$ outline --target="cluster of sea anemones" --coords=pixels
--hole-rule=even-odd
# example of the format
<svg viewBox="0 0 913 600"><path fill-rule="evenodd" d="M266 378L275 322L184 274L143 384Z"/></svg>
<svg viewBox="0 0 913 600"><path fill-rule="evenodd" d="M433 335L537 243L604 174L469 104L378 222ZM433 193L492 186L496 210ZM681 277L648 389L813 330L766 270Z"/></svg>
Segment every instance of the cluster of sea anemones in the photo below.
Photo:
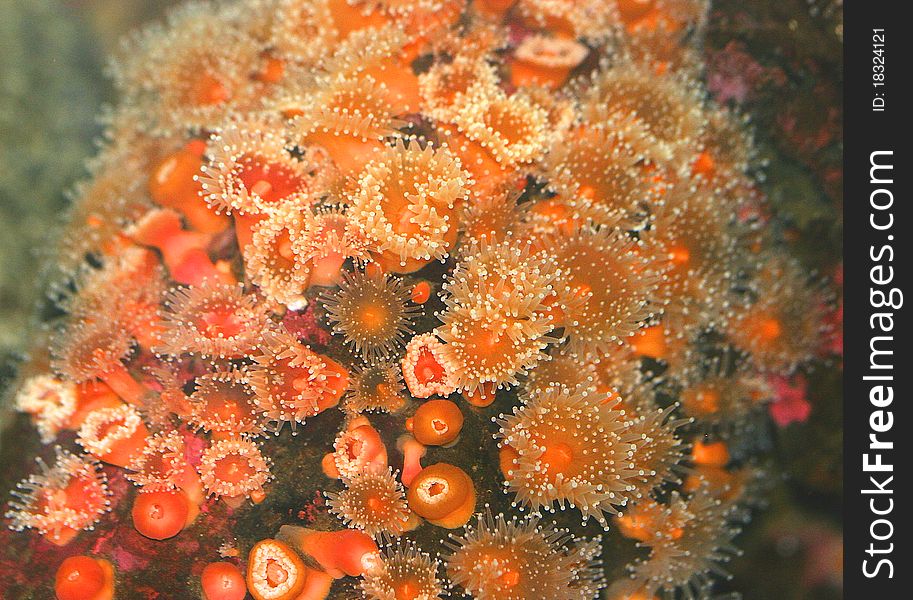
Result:
<svg viewBox="0 0 913 600"><path fill-rule="evenodd" d="M438 598L450 587L476 598L627 598L706 593L756 492L754 461L737 439L772 395L768 379L791 374L821 354L829 297L748 215L761 213L751 141L742 120L712 104L699 80L698 47L706 8L704 0L419 0L241 0L216 4L192 3L131 39L112 70L124 101L109 115L107 137L91 181L79 187L74 212L85 235L68 234L53 290L60 316L47 346L24 369L16 406L33 420L42 443L69 447L20 483L7 516L13 530L31 529L60 547L94 527L106 529L89 556L63 562L57 581L92 580L66 598L94 598L145 579L111 549L114 524L129 504L137 532L178 553L200 550L190 578L150 581L127 596L188 584L209 599L315 599L352 590L354 577L368 599ZM622 570L613 545L643 545L643 556ZM200 543L167 545L185 530L199 533Z"/></svg>

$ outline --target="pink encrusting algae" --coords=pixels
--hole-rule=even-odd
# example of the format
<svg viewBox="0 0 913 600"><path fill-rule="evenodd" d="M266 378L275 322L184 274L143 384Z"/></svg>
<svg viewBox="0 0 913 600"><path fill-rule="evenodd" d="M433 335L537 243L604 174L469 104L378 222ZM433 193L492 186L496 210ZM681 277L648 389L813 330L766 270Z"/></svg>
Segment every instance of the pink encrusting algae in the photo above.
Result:
<svg viewBox="0 0 913 600"><path fill-rule="evenodd" d="M99 214L106 235L85 236L54 284L62 315L44 353L25 366L14 405L31 420L41 444L58 444L54 464L43 463L17 486L5 517L18 542L41 544L41 556L65 578L85 577L85 589L136 597L304 599L363 597L384 600L431 600L451 590L481 599L557 599L705 597L735 551L732 541L755 498L753 455L730 456L751 419L772 417L780 426L806 417L789 385L828 347L833 298L759 227L739 217L762 212L754 149L744 121L715 106L696 76L706 0L381 0L237 0L214 4L194 1L131 39L112 69L123 100L113 111L95 179L81 186L77 203L97 202L97 189L130 190L130 197ZM173 552L185 574L162 582L143 574ZM620 543L646 549L626 567L617 560ZM49 591L52 578L39 568L30 585Z"/></svg>

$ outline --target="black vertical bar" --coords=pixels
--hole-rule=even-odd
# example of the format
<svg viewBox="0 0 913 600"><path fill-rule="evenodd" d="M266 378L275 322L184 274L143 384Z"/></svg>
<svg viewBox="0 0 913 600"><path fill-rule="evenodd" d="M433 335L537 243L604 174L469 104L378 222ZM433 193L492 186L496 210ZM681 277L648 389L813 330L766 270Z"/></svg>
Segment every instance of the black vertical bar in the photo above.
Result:
<svg viewBox="0 0 913 600"><path fill-rule="evenodd" d="M845 332L844 528L845 598L912 598L908 516L911 508L908 489L913 483L908 465L911 461L910 389L907 379L911 377L909 322L902 307L913 259L909 246L911 218L909 181L913 178L909 136L911 35L901 13L908 3L888 0L865 2L846 0L844 23L845 89L844 220Z"/></svg>

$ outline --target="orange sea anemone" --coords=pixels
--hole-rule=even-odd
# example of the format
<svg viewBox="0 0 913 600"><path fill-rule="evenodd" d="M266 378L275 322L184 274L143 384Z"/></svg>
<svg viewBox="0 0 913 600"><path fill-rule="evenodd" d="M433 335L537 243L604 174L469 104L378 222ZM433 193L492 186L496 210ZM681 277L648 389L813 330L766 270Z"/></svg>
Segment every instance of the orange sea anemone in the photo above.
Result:
<svg viewBox="0 0 913 600"><path fill-rule="evenodd" d="M113 66L115 82L129 104L143 110L147 129L153 132L179 132L189 129L210 129L222 119L229 109L252 105L257 97L247 79L257 59L256 44L239 29L230 26L230 10L215 11L210 7L191 4L169 13L169 27L153 26L132 37L120 53L120 59ZM215 46L206 42L216 37L225 43Z"/></svg>
<svg viewBox="0 0 913 600"><path fill-rule="evenodd" d="M639 210L660 198L665 187L664 181L667 177L664 166L659 163L648 133L636 122L618 115L609 113L581 124L576 122L570 124L556 136L548 154L542 162L542 169L549 181L549 186L572 204L580 199L600 207L617 211L632 217Z"/></svg>
<svg viewBox="0 0 913 600"><path fill-rule="evenodd" d="M370 536L375 537L381 534L400 535L407 527L410 515L406 502L403 486L396 480L395 475L390 468L368 467L342 479L346 488L340 492L326 494L330 511L338 516L348 527L362 530Z"/></svg>
<svg viewBox="0 0 913 600"><path fill-rule="evenodd" d="M181 147L160 159L150 170L147 186L151 197L158 205L180 211L193 230L209 234L223 232L231 223L227 217L216 213L201 196L202 190L198 180L198 176L204 163L204 154L207 144L201 139L193 139Z"/></svg>
<svg viewBox="0 0 913 600"><path fill-rule="evenodd" d="M320 298L326 310L328 321L332 324L334 333L342 335L347 343L369 364L387 359L402 346L407 335L411 334L412 320L421 310L411 302L409 289L403 284L402 280L382 274L374 275L359 271L345 273L338 291L323 293Z"/></svg>
<svg viewBox="0 0 913 600"><path fill-rule="evenodd" d="M212 434L215 440L240 436L256 436L264 432L264 418L259 406L259 401L245 371L235 368L207 373L196 378L193 391L189 398L191 412L187 419L190 424Z"/></svg>
<svg viewBox="0 0 913 600"><path fill-rule="evenodd" d="M735 241L731 227L732 215L719 209L719 199L711 194L697 194L689 187L678 186L666 194L664 205L658 209L648 231L644 232L645 252L655 257L655 262L662 271L658 292L662 299L664 313L663 321L671 331L683 331L698 324L711 324L726 320L729 300L728 293L733 281L737 254Z"/></svg>
<svg viewBox="0 0 913 600"><path fill-rule="evenodd" d="M459 142L455 140L450 144L461 156L466 169L481 181L486 173L479 170L479 164L469 159L472 150L467 145L475 144L502 168L509 170L532 162L541 158L550 140L549 136L550 130L547 112L527 96L526 92L520 91L508 96L496 88L492 89L485 86L473 86L468 90L463 107L452 119L457 131L465 137L465 141Z"/></svg>
<svg viewBox="0 0 913 600"><path fill-rule="evenodd" d="M15 407L20 411L30 415L37 428L43 443L47 444L53 442L60 430L66 427L71 417L76 412L77 396L76 385L70 381L60 379L49 374L40 374L28 378L20 387L15 396Z"/></svg>
<svg viewBox="0 0 913 600"><path fill-rule="evenodd" d="M115 586L113 565L106 560L84 555L69 556L62 562L56 571L54 590L57 600L112 600L114 596Z"/></svg>
<svg viewBox="0 0 913 600"><path fill-rule="evenodd" d="M247 587L252 596L257 600L294 600L304 589L308 574L308 569L299 555L284 543L273 539L266 539L255 543L248 556L247 579Z"/></svg>
<svg viewBox="0 0 913 600"><path fill-rule="evenodd" d="M259 336L267 324L266 312L251 294L245 294L241 284L231 285L207 280L200 285L173 289L166 295L162 321L163 329L159 336L160 342L156 348L159 353L168 355L195 354L205 358L236 358L250 354L257 347Z"/></svg>
<svg viewBox="0 0 913 600"><path fill-rule="evenodd" d="M624 412L616 409L616 403L604 403L567 389L553 387L531 396L510 415L498 415L500 445L502 449L502 467L508 490L515 493L519 502L536 510L542 509L554 510L556 504L563 509L567 504L580 510L585 519L592 516L605 526L607 514L615 514L627 501L633 490L636 475L634 456L637 436L631 432L631 423L625 419Z"/></svg>
<svg viewBox="0 0 913 600"><path fill-rule="evenodd" d="M621 20L615 3L602 0L582 0L575 2L567 2L563 0L518 0L517 5L520 14L532 27L544 29L561 36L571 38L582 38L599 41L612 34Z"/></svg>
<svg viewBox="0 0 913 600"><path fill-rule="evenodd" d="M480 89L495 90L499 82L498 75L483 52L469 51L452 57L450 61L435 62L428 70L419 76L419 82L423 112L441 120L449 120L467 100L471 89ZM471 46L464 46L465 51Z"/></svg>
<svg viewBox="0 0 913 600"><path fill-rule="evenodd" d="M472 479L460 468L447 463L436 463L421 470L410 482L407 497L409 508L418 515L426 519L431 523L449 529L455 529L464 525L474 512L476 501L476 490Z"/></svg>
<svg viewBox="0 0 913 600"><path fill-rule="evenodd" d="M427 452L427 447L419 442L410 434L404 434L397 439L397 449L403 454L403 467L401 473L401 480L406 487L410 486L414 478L423 468L421 461Z"/></svg>
<svg viewBox="0 0 913 600"><path fill-rule="evenodd" d="M809 360L817 353L822 335L828 329L824 317L829 299L816 281L805 272L797 262L779 257L772 257L761 269L751 286L751 293L734 308L733 318L727 323L726 331L731 341L739 348L750 351L755 362L763 371L792 371L799 363Z"/></svg>
<svg viewBox="0 0 913 600"><path fill-rule="evenodd" d="M534 314L520 318L505 313L502 306L484 302L477 306L465 307L460 305L441 314L442 324L434 331L445 343L441 350L441 356L452 369L457 389L471 393L486 386L501 387L519 384L518 377L532 368L545 356L542 351L556 339L547 336L554 326L549 317Z"/></svg>
<svg viewBox="0 0 913 600"><path fill-rule="evenodd" d="M336 579L347 576L360 577L369 569L376 565L380 558L378 547L372 538L362 531L347 529L335 531L318 531L291 525L283 525L277 537L317 562L325 574Z"/></svg>
<svg viewBox="0 0 913 600"><path fill-rule="evenodd" d="M74 455L57 447L56 451L56 462L51 468L38 458L40 473L33 474L19 483L13 493L14 498L5 517L10 520L10 527L17 531L34 528L49 541L61 546L70 542L81 530L92 529L104 513L110 510L109 492L106 477L97 464L89 459Z"/></svg>
<svg viewBox="0 0 913 600"><path fill-rule="evenodd" d="M557 36L532 35L523 39L514 51L511 63L511 81L515 86L542 85L553 88L559 87L566 82L572 70L584 60L590 51L586 46L571 39Z"/></svg>
<svg viewBox="0 0 913 600"><path fill-rule="evenodd" d="M425 445L436 446L452 444L458 437L462 429L464 418L459 406L450 400L440 399L426 401L419 407L411 418L407 420L407 427L419 442Z"/></svg>
<svg viewBox="0 0 913 600"><path fill-rule="evenodd" d="M687 446L675 432L685 425L691 423L690 419L673 418L672 413L678 406L672 405L664 409L648 406L639 408L639 415L631 421L630 432L637 436L633 464L638 473L634 480L633 497L645 497L653 488L666 482L681 483L680 475L687 450Z"/></svg>
<svg viewBox="0 0 913 600"><path fill-rule="evenodd" d="M721 426L716 429L719 433L726 435L753 411L757 409L773 398L773 391L765 378L745 364L732 365L727 361L714 361L710 366L685 378L681 383L680 400L683 411L706 427Z"/></svg>
<svg viewBox="0 0 913 600"><path fill-rule="evenodd" d="M100 378L126 401L137 404L148 391L143 385L137 382L121 361L133 350L133 340L116 318L106 319L71 321L52 341L52 366L55 371L78 383Z"/></svg>
<svg viewBox="0 0 913 600"><path fill-rule="evenodd" d="M210 160L201 167L199 179L203 195L212 206L229 211L236 211L243 215L259 215L301 194L307 194L311 185L308 164L290 152L292 146L282 121L260 120L231 122L212 136L207 151Z"/></svg>
<svg viewBox="0 0 913 600"><path fill-rule="evenodd" d="M385 266L395 271L409 272L434 259L443 259L455 241L458 227L456 221L457 205L466 198L469 179L461 167L460 161L444 146L435 148L430 144L422 145L418 142L404 143L400 141L386 148L364 167L357 177L357 188L349 197L351 218L364 232L372 249Z"/></svg>
<svg viewBox="0 0 913 600"><path fill-rule="evenodd" d="M304 200L295 199L288 204L272 210L254 225L249 243L242 250L246 273L251 282L257 286L266 297L281 304L294 307L305 304L304 292L311 278L311 266L304 256L310 246L310 238L308 234L308 225L312 218L310 211L302 207L307 205Z"/></svg>
<svg viewBox="0 0 913 600"><path fill-rule="evenodd" d="M187 487L197 475L186 460L183 436L177 431L173 430L165 433L160 433L147 438L146 443L141 453L133 458L127 466L126 477L144 492L170 491L179 488Z"/></svg>
<svg viewBox="0 0 913 600"><path fill-rule="evenodd" d="M75 320L91 320L101 314L117 315L119 320L141 347L149 348L157 343L160 330L160 306L166 286L165 271L154 252L144 248L127 247L120 254L105 259L100 269L83 269L75 280L77 292L63 301L64 308Z"/></svg>
<svg viewBox="0 0 913 600"><path fill-rule="evenodd" d="M342 431L337 436L334 443L334 460L338 473L343 477L352 477L366 469L387 466L387 453L386 448L378 433L363 416L354 420Z"/></svg>
<svg viewBox="0 0 913 600"><path fill-rule="evenodd" d="M307 245L303 248L302 257L310 270L310 286L334 286L339 284L343 276L343 265L348 259L357 264L363 264L370 261L369 244L363 232L344 208L333 206L322 206L314 209L313 218L307 220L306 235Z"/></svg>
<svg viewBox="0 0 913 600"><path fill-rule="evenodd" d="M272 479L269 459L264 457L259 447L251 441L238 438L215 441L204 451L198 468L201 480L209 495L222 498L231 503L239 503L248 497L255 501L261 500L265 494L263 487Z"/></svg>
<svg viewBox="0 0 913 600"><path fill-rule="evenodd" d="M624 119L632 119L644 128L652 139L651 147L658 158L666 160L686 158L697 146L705 124L705 118L701 109L703 100L697 83L680 75L658 75L647 70L644 66L632 62L619 64L598 74L588 87L585 95L583 111L586 117L614 114Z"/></svg>
<svg viewBox="0 0 913 600"><path fill-rule="evenodd" d="M416 398L427 398L433 395L447 396L454 392L457 384L452 367L443 356L443 345L433 333L428 333L414 336L406 346L406 352L401 362L402 374L411 395Z"/></svg>
<svg viewBox="0 0 913 600"><path fill-rule="evenodd" d="M714 498L702 487L686 500L673 491L670 503L675 509L659 513L662 519L654 524L653 529L658 535L651 536L643 543L651 549L648 559L635 561L630 568L632 578L644 588L648 597L659 592L668 594L680 589L686 596L697 597L706 591L711 573L725 572L722 566L736 551L730 542L739 530L731 523L732 511L731 507Z"/></svg>
<svg viewBox="0 0 913 600"><path fill-rule="evenodd" d="M406 399L402 393L404 388L399 367L395 362L381 362L353 372L346 394L343 399L343 407L347 412L359 413L368 411L391 412L398 412L406 404Z"/></svg>
<svg viewBox="0 0 913 600"><path fill-rule="evenodd" d="M164 540L175 536L186 526L190 509L190 502L186 494L180 490L161 491L138 494L135 498L131 513L135 529L143 536L156 540Z"/></svg>
<svg viewBox="0 0 913 600"><path fill-rule="evenodd" d="M338 363L327 357L317 354L286 331L264 333L261 343L260 353L253 356L254 364L248 367L249 381L255 394L255 401L265 416L274 423L277 432L285 422L290 422L294 431L295 423L303 423L305 419L338 404L348 385L349 378L348 371Z"/></svg>
<svg viewBox="0 0 913 600"><path fill-rule="evenodd" d="M553 257L561 274L556 283L559 288L563 317L559 322L567 339L567 350L576 355L595 357L608 353L613 345L623 342L656 310L655 296L659 280L653 264L643 256L638 243L621 232L584 226L569 236L557 235L548 236L537 242L538 247L546 248Z"/></svg>
<svg viewBox="0 0 913 600"><path fill-rule="evenodd" d="M231 562L209 562L204 568L201 574L201 587L203 592L204 600L243 600L247 593L247 588L245 579L239 568Z"/></svg>
<svg viewBox="0 0 913 600"><path fill-rule="evenodd" d="M551 305L557 300L554 290L559 275L556 261L546 250L533 251L531 242L518 240L492 244L483 240L480 244L468 247L461 252L461 260L455 266L444 287L449 294L444 298L449 310L462 306L469 308L484 304L493 306L500 312L520 320L535 317L549 322Z"/></svg>
<svg viewBox="0 0 913 600"><path fill-rule="evenodd" d="M407 598L411 600L436 600L444 594L444 587L438 575L438 562L412 544L406 543L387 547L382 550L379 562L365 571L361 584L362 591L369 600L401 600Z"/></svg>
<svg viewBox="0 0 913 600"><path fill-rule="evenodd" d="M448 575L454 583L478 600L524 600L530 598L546 598L560 600L582 600L595 598L604 585L598 560L601 547L598 539L588 540L572 537L565 531L540 523L535 517L519 520L515 517L509 520L502 514L494 516L488 513L480 516L474 525L467 526L460 536L452 536L448 544L454 552L445 558Z"/></svg>
<svg viewBox="0 0 913 600"><path fill-rule="evenodd" d="M151 209L134 223L125 229L124 234L137 244L157 249L171 277L177 283L189 285L200 285L207 279L232 283L236 280L228 265L221 261L217 264L210 256L208 250L213 235L184 229L180 213L169 208Z"/></svg>
<svg viewBox="0 0 913 600"><path fill-rule="evenodd" d="M100 408L89 413L83 421L77 435L77 442L88 452L101 461L121 467L125 467L142 453L149 435L148 430L138 411L132 405L122 404L118 407Z"/></svg>
<svg viewBox="0 0 913 600"><path fill-rule="evenodd" d="M586 394L592 394L596 392L599 380L595 363L578 359L567 355L556 355L540 362L537 367L529 372L522 384L525 391L529 396L542 393L550 387L559 387Z"/></svg>
<svg viewBox="0 0 913 600"><path fill-rule="evenodd" d="M69 291L67 285L85 263L87 256L102 257L115 255L122 242L124 224L134 221L153 207L138 178L129 174L143 171L149 159L134 133L129 139L117 140L108 144L86 165L91 178L77 184L68 195L70 201L65 225L54 248L56 256L54 261L45 261L43 277L49 281L51 294Z"/></svg>
<svg viewBox="0 0 913 600"><path fill-rule="evenodd" d="M481 194L474 196L466 203L460 218L463 243L470 247L484 243L495 243L504 242L520 230L520 223L522 211L516 202L520 194L517 190L507 187L503 190L493 190L489 193Z"/></svg>

